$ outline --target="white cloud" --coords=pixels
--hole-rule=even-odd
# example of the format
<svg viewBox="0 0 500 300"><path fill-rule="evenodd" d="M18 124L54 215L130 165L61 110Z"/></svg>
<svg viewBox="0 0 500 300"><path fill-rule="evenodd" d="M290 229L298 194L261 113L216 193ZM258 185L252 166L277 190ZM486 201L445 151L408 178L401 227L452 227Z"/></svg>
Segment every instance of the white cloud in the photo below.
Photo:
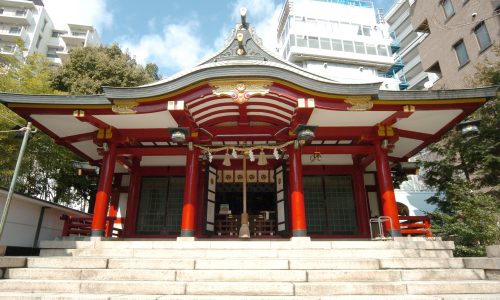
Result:
<svg viewBox="0 0 500 300"><path fill-rule="evenodd" d="M43 0L46 9L52 21L59 27L61 27L68 23L87 24L92 25L99 30L109 28L113 25L113 14L107 6L107 1L103 0Z"/></svg>
<svg viewBox="0 0 500 300"><path fill-rule="evenodd" d="M161 68L165 68L175 72L191 67L209 55L213 54L215 50L202 44L201 38L192 34L199 31L200 24L197 20L176 24L169 24L165 25L161 34L152 34L144 35L139 39L129 36L123 36L117 39L122 48L128 48L135 57L138 62L144 65L149 62L154 62Z"/></svg>

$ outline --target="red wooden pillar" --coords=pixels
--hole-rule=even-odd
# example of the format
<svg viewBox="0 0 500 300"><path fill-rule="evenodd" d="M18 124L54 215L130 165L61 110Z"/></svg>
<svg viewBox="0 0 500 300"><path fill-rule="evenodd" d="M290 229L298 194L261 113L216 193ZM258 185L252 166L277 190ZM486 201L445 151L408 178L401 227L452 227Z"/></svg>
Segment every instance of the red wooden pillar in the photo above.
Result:
<svg viewBox="0 0 500 300"><path fill-rule="evenodd" d="M198 171L198 165L199 165L197 152L194 148L191 141L188 146L187 159L186 165L185 186L184 195L183 210L181 232L181 237L195 237L195 220L196 216L195 212L197 197Z"/></svg>
<svg viewBox="0 0 500 300"><path fill-rule="evenodd" d="M364 183L363 170L359 169L353 173L354 187L355 199L359 230L360 235L364 237L370 237L369 217L368 210L368 206L365 187Z"/></svg>
<svg viewBox="0 0 500 300"><path fill-rule="evenodd" d="M392 180L392 179L388 156L387 149L382 149L380 141L374 141L375 149L375 156L378 180L379 187L382 205L383 215L391 218L392 222L392 227L387 221L386 228L388 234L392 236L402 236L400 226L397 207Z"/></svg>
<svg viewBox="0 0 500 300"><path fill-rule="evenodd" d="M103 237L105 233L106 225L106 221L109 203L111 192L116 159L116 144L109 144L109 150L104 153L104 157L100 175L100 179L94 212L91 230L91 236L98 237Z"/></svg>
<svg viewBox="0 0 500 300"><path fill-rule="evenodd" d="M292 235L295 237L302 237L307 236L306 223L306 219L304 199L303 179L302 170L301 152L298 141L295 141L293 145L289 147L290 153L290 182L291 200L292 222Z"/></svg>

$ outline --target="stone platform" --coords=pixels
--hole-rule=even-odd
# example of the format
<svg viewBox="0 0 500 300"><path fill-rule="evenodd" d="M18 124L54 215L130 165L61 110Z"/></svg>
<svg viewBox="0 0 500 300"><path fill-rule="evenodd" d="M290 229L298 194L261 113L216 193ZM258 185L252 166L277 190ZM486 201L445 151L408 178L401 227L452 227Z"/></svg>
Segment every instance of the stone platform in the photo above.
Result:
<svg viewBox="0 0 500 300"><path fill-rule="evenodd" d="M453 258L454 242L432 241L400 238L395 241L331 241L302 238L291 240L193 240L182 238L178 240L120 240L42 241L40 257L27 257L21 265L19 257L13 266L4 265L4 279L0 280L0 299L222 299L469 299L500 299L500 282L492 269L500 266L500 258Z"/></svg>

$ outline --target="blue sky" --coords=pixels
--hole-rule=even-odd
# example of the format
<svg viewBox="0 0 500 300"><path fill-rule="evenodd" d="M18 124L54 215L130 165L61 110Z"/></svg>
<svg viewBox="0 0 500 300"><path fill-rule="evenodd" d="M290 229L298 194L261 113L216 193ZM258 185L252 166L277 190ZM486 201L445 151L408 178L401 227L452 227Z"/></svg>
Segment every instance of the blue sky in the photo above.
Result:
<svg viewBox="0 0 500 300"><path fill-rule="evenodd" d="M257 33L263 40L265 45L271 49L275 49L277 20L284 0L237 0L233 1L223 0L144 0L140 1L134 0L43 0L49 15L56 24L71 23L91 24L95 26L103 43L110 44L116 41L124 48L128 48L138 61L143 64L153 62L157 64L164 77L169 76L193 65L220 49L234 26L239 20L239 8L244 7L248 8L247 19L257 29ZM385 13L397 0L374 0L374 8L383 8Z"/></svg>

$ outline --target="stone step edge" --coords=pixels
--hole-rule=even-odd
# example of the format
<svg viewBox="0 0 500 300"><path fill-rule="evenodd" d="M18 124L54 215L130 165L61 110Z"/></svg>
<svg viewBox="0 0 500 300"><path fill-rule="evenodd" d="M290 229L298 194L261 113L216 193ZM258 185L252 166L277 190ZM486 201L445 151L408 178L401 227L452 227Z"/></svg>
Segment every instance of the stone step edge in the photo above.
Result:
<svg viewBox="0 0 500 300"><path fill-rule="evenodd" d="M127 294L125 295L111 294L81 294L59 293L28 293L0 292L0 299L4 299L21 298L25 300L33 300L58 299L63 298L68 300L74 298L76 300L86 299L103 300L128 299L128 295L133 298L153 300L154 299L162 300L175 299L201 299L199 300L208 299L213 300L217 299L252 300L252 299L259 300L297 299L303 300L305 296L255 296L211 295L136 295ZM357 300L386 300L435 300L472 299L500 299L500 294L454 294L452 295L375 295L371 296L363 295L349 295L327 296L308 296L307 300L328 300L332 299ZM456 298L461 296L464 298Z"/></svg>
<svg viewBox="0 0 500 300"><path fill-rule="evenodd" d="M150 300L156 299L160 300L177 299L208 299L212 300L219 299L249 300L253 299L258 300L297 299L303 300L305 296L250 296L216 295L156 295L108 294L83 294L61 293L32 293L0 292L0 299L4 299L21 298L25 300L41 300L56 298L72 299L73 297L78 300L85 299L111 300L124 298L125 300L129 296L140 299L142 298ZM353 300L373 300L378 299L383 300L387 299L402 300L443 300L462 299L457 297L463 296L468 299L500 299L500 294L455 294L451 295L374 295L370 296L364 295L349 295L327 296L307 296L308 300L338 299Z"/></svg>

